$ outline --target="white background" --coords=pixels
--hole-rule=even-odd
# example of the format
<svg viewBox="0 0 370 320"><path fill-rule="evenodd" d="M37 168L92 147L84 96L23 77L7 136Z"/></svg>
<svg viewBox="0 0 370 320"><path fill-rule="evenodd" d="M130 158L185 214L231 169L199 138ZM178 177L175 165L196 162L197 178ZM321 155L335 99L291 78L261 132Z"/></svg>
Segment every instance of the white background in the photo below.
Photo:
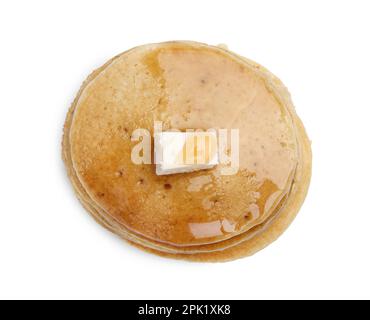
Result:
<svg viewBox="0 0 370 320"><path fill-rule="evenodd" d="M283 298L370 298L370 145L368 139L370 132L369 74L370 70L370 1L192 1L66 1L2 1L0 5L0 263L0 298L111 298L116 299L175 298L236 299ZM205 42L211 44L227 43L230 49L261 63L281 78L291 91L298 113L304 122L312 142L314 156L312 184L304 205L295 221L280 239L253 257L222 264L200 264L169 260L150 255L131 247L95 223L79 204L66 177L60 155L62 130L65 115L81 83L89 73L113 56L134 46L147 43L183 39Z"/></svg>

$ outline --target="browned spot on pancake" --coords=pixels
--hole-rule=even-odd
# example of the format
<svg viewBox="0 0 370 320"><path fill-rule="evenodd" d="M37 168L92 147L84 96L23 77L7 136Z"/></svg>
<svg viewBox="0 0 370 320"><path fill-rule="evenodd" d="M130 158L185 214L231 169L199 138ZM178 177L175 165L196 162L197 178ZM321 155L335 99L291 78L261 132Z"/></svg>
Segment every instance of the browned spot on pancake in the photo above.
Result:
<svg viewBox="0 0 370 320"><path fill-rule="evenodd" d="M172 185L169 183L165 183L164 186L165 189L168 190L172 188Z"/></svg>
<svg viewBox="0 0 370 320"><path fill-rule="evenodd" d="M117 177L122 177L123 175L123 171L121 170L119 170L115 173Z"/></svg>
<svg viewBox="0 0 370 320"><path fill-rule="evenodd" d="M244 216L245 221L251 221L253 218L253 214L251 212L247 212Z"/></svg>

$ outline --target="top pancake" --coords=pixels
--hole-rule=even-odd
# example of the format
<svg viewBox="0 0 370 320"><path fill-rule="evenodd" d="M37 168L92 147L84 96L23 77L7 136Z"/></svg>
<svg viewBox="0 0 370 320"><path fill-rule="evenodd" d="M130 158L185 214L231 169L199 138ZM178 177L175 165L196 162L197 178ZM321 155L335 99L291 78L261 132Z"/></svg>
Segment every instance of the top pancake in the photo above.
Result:
<svg viewBox="0 0 370 320"><path fill-rule="evenodd" d="M214 243L233 237L263 223L273 214L289 192L299 157L295 128L289 111L280 102L259 74L240 58L222 49L194 43L172 42L145 46L133 49L117 57L84 87L76 104L69 135L73 167L83 187L98 207L112 218L135 233L154 240L176 246L189 246ZM131 149L138 142L131 142L130 135L136 128L145 128L153 132L153 121L163 121L163 130L174 128L182 130L193 129L223 128L240 130L240 168L238 174L227 176L220 175L221 165L209 170L165 176L156 176L154 165L136 165L131 162Z"/></svg>

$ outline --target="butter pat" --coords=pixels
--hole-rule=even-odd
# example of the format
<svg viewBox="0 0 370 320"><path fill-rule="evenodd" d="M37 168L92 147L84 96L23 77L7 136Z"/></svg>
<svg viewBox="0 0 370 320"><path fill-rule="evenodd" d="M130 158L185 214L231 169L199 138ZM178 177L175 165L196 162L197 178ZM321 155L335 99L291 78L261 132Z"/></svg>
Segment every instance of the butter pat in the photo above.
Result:
<svg viewBox="0 0 370 320"><path fill-rule="evenodd" d="M205 132L167 132L155 133L155 143L154 147L156 168L156 175L164 175L188 172L212 168L219 163L218 156L217 139L217 135L215 131Z"/></svg>

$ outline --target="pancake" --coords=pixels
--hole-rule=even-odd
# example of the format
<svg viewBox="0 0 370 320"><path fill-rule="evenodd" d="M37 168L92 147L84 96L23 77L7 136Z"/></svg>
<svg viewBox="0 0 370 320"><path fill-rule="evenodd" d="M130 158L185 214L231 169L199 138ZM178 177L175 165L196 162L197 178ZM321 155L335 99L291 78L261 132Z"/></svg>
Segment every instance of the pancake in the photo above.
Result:
<svg viewBox="0 0 370 320"><path fill-rule="evenodd" d="M168 42L137 47L115 57L90 75L81 88L67 115L63 140L63 157L69 177L80 201L99 223L139 248L162 256L197 261L227 261L253 254L273 241L286 229L297 213L307 193L311 172L311 155L310 144L302 124L296 114L288 92L281 81L260 65L222 48L193 42ZM220 164L210 169L160 176L156 174L155 164L134 164L131 159L131 152L136 143L130 138L135 129L144 128L154 137L154 122L162 122L163 131L197 129L239 129L239 168L235 174L225 175L228 164Z"/></svg>

